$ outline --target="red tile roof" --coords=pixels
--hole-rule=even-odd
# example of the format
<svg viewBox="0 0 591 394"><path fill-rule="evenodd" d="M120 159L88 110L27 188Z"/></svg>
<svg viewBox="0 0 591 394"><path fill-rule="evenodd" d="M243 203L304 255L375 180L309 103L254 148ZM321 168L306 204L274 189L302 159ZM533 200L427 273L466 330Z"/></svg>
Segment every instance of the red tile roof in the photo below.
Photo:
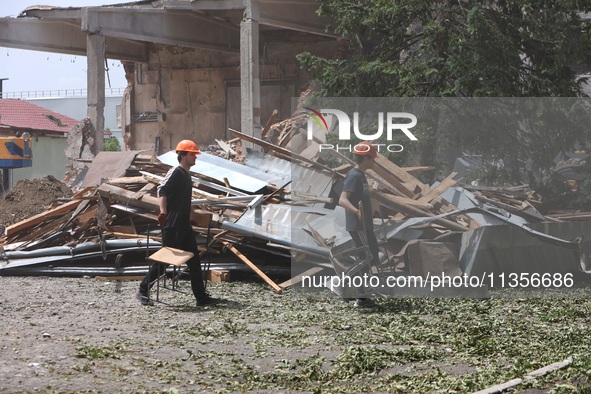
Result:
<svg viewBox="0 0 591 394"><path fill-rule="evenodd" d="M52 111L20 99L0 99L0 125L10 126L20 128L44 131L49 131L67 133L75 125L80 121ZM61 126L48 117L51 117L65 126Z"/></svg>

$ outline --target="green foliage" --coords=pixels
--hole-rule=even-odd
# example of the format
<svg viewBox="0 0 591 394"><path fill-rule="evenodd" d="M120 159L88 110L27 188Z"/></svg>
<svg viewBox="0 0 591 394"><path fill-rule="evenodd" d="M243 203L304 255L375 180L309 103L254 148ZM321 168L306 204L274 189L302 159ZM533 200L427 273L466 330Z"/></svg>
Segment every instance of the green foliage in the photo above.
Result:
<svg viewBox="0 0 591 394"><path fill-rule="evenodd" d="M383 0L323 0L317 14L332 19L329 27L349 40L346 59L331 60L307 53L298 55L302 67L310 71L321 87L317 95L325 97L455 97L517 98L538 97L582 97L586 78L578 78L572 64L591 65L591 23L582 21L578 13L591 11L591 0L573 0L561 2L546 0L471 0L452 2L433 0L404 0L395 2ZM492 130L479 124L460 132L441 124L440 109L434 106L422 121L424 125L414 150L390 158L398 164L412 156L422 164L441 168L436 155L453 147L483 157L488 164L478 175L484 184L508 184L522 181L533 183L535 174L549 169L556 154L572 149L577 144L583 148L591 143L591 134L580 126L588 122L588 107L582 109L573 104L568 107L555 108L556 102L522 102L528 114L513 111L519 115L514 120L524 132L520 133L514 128Z"/></svg>
<svg viewBox="0 0 591 394"><path fill-rule="evenodd" d="M589 61L590 33L591 26L581 21L578 13L591 11L591 1L520 0L516 1L472 0L457 2L443 2L435 0L407 0L394 2L382 0L323 0L318 12L320 16L331 17L335 32L351 39L350 44L355 53L351 60L329 60L306 53L299 55L300 62L314 73L315 80L322 83L321 96L397 97L571 97L580 94L583 81L575 79L574 61Z"/></svg>
<svg viewBox="0 0 591 394"><path fill-rule="evenodd" d="M117 138L113 137L105 141L104 146L104 151L121 151L121 147L119 142Z"/></svg>
<svg viewBox="0 0 591 394"><path fill-rule="evenodd" d="M75 356L78 358L86 358L90 360L110 358L118 359L121 358L119 353L121 352L122 348L120 345L111 345L102 347L98 346L89 345L85 345L77 348Z"/></svg>

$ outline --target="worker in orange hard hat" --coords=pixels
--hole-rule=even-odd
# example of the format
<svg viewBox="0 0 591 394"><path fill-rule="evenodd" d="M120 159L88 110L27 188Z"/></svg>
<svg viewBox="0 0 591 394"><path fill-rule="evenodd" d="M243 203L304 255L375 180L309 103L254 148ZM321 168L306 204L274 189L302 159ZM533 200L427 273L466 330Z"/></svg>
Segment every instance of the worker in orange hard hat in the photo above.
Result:
<svg viewBox="0 0 591 394"><path fill-rule="evenodd" d="M168 172L157 189L160 212L158 216L158 222L162 229L162 245L191 252L195 255L186 263L189 269L192 291L196 299L197 306L212 305L222 300L208 296L205 290L198 248L193 230L190 221L192 193L193 184L189 170L195 164L197 155L201 154L196 144L189 140L181 140L175 149L179 165ZM152 301L149 296L150 285L158 278L158 263L150 267L148 274L144 278L136 295L143 305L151 305Z"/></svg>
<svg viewBox="0 0 591 394"><path fill-rule="evenodd" d="M370 254L366 256L369 264L374 265L379 264L378 249L377 240L373 231L373 216L369 192L369 188L365 173L368 170L372 168L377 157L377 150L375 146L369 142L365 141L356 145L353 150L356 161L356 166L347 173L344 184L344 187L339 199L339 205L345 209L346 229L349 233L354 241L357 247L368 246ZM355 303L355 307L372 308L380 306L371 299L367 297L367 289L360 286L357 290L357 298ZM369 266L363 268L361 274L369 273Z"/></svg>

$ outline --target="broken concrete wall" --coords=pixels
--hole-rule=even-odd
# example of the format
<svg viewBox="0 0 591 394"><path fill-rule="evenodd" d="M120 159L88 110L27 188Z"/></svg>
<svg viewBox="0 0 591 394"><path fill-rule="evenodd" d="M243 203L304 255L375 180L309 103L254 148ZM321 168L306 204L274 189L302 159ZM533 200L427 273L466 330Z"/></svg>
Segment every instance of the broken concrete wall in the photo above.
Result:
<svg viewBox="0 0 591 394"><path fill-rule="evenodd" d="M67 147L64 151L68 164L69 171L65 172L64 182L68 182L77 177L82 169L86 168L85 163L77 162L76 159L87 159L92 160L97 154L97 148L92 130L92 125L89 118L85 118L76 125L71 128L68 134L67 143ZM61 179L62 177L57 178Z"/></svg>
<svg viewBox="0 0 591 394"><path fill-rule="evenodd" d="M126 149L147 149L161 153L172 150L181 139L192 139L199 145L212 144L217 139L229 139L227 127L240 128L240 53L227 53L175 46L155 45L150 46L148 63L135 63L134 75L129 77L133 88L124 94L122 109L122 123L126 125L125 132ZM279 120L291 117L291 98L297 96L309 85L309 75L301 69L295 55L306 51L330 56L335 53L339 45L335 40L298 32L268 31L261 34L261 49L260 70L262 83L261 92L261 122L265 123L274 109L279 109ZM131 67L126 67L127 74L131 74Z"/></svg>

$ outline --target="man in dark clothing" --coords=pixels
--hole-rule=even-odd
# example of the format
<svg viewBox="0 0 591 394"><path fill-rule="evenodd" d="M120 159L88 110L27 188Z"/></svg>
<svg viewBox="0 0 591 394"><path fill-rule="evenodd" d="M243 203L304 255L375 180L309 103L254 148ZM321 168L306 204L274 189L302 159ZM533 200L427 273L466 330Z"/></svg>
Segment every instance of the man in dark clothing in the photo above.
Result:
<svg viewBox="0 0 591 394"><path fill-rule="evenodd" d="M345 208L346 229L354 240L356 247L369 246L369 251L371 255L370 265L375 265L379 264L378 247L377 240L373 231L373 217L370 200L368 183L364 172L372 168L377 156L376 146L368 142L362 142L355 146L354 150L356 161L356 166L348 172L345 181L343 190L339 199L339 205ZM374 307L379 306L370 298L364 298L365 288L362 287L357 289L359 295L354 306L359 307ZM361 274L365 273L369 275L369 270L367 266L362 269Z"/></svg>
<svg viewBox="0 0 591 394"><path fill-rule="evenodd" d="M189 170L195 163L197 155L201 155L195 143L189 140L183 140L177 145L176 149L179 166L169 171L158 188L158 199L160 211L157 221L162 228L162 245L191 252L195 255L186 263L189 269L192 290L197 302L197 306L214 305L222 300L210 297L205 291L198 248L193 230L190 222L192 191L193 186ZM143 305L152 305L149 295L149 289L158 276L159 263L155 263L150 268L148 273L142 281L136 295Z"/></svg>

